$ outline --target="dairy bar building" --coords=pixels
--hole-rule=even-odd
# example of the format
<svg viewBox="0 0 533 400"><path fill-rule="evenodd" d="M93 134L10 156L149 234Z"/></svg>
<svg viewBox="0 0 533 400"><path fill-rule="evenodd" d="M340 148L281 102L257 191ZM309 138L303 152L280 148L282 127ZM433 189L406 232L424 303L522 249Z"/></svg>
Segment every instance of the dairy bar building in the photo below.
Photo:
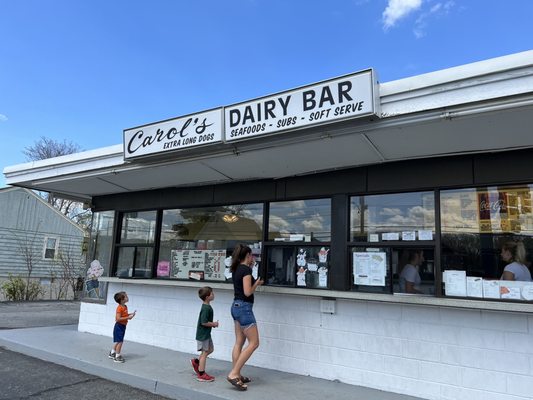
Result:
<svg viewBox="0 0 533 400"><path fill-rule="evenodd" d="M369 69L238 103L125 129L119 145L4 168L7 184L43 191L83 202L94 210L88 261L98 260L106 271L99 279L98 298L86 297L81 307L78 331L111 336L116 305L112 294L125 289L138 316L128 325L127 340L193 353L196 349L195 332L199 308L198 287L211 286L217 294L212 306L221 328L213 330L214 358L230 361L235 332L229 309L234 296L228 260L237 243L248 244L254 256L253 273L266 281L257 291L254 307L261 343L249 364L431 399L532 400L533 394L533 204L533 50L389 82L380 82L376 70ZM507 256L509 243L526 251L519 259ZM512 264L523 269L523 275L508 273Z"/></svg>

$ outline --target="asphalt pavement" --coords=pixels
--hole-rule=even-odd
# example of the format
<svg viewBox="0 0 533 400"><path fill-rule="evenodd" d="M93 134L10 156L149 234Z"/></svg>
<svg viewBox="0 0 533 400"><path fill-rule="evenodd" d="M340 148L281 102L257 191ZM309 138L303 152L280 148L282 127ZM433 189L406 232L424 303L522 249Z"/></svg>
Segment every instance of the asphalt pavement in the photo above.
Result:
<svg viewBox="0 0 533 400"><path fill-rule="evenodd" d="M73 369L15 352L0 346L0 400L14 399L51 400L96 400L124 400L128 399L151 400L166 400L165 397L119 383L108 380ZM80 303L72 301L39 301L35 302L0 302L0 329L18 333L18 329L68 325L72 326L78 323Z"/></svg>
<svg viewBox="0 0 533 400"><path fill-rule="evenodd" d="M164 397L91 375L72 369L7 350L0 346L0 400L10 399L53 400L108 400L128 400L132 399L141 400L162 400Z"/></svg>

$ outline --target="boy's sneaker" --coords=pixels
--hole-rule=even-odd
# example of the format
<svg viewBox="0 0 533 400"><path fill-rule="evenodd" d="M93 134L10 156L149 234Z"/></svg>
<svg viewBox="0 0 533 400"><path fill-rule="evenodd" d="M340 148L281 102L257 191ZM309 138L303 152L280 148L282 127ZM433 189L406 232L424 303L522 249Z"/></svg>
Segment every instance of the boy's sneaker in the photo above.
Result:
<svg viewBox="0 0 533 400"><path fill-rule="evenodd" d="M110 351L108 355L108 358L113 359L115 358L115 354L117 354Z"/></svg>
<svg viewBox="0 0 533 400"><path fill-rule="evenodd" d="M192 366L196 375L199 375L199 360L194 358L190 360Z"/></svg>
<svg viewBox="0 0 533 400"><path fill-rule="evenodd" d="M197 380L201 382L211 382L215 380L216 379L212 376L211 376L204 372L204 374L200 375L197 376Z"/></svg>
<svg viewBox="0 0 533 400"><path fill-rule="evenodd" d="M125 359L120 355L115 355L114 360L114 362L123 363L125 362Z"/></svg>

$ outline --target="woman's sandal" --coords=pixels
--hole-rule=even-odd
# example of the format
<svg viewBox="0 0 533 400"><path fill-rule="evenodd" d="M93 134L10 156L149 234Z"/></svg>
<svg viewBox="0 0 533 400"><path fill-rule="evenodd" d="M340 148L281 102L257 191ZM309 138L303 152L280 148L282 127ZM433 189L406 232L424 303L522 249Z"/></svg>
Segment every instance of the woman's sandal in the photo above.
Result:
<svg viewBox="0 0 533 400"><path fill-rule="evenodd" d="M245 384L248 383L252 382L252 381L249 377L241 376L240 378L241 382Z"/></svg>
<svg viewBox="0 0 533 400"><path fill-rule="evenodd" d="M240 391L244 391L247 390L247 385L246 385L242 382L240 378L231 378L227 377L227 381L237 389Z"/></svg>

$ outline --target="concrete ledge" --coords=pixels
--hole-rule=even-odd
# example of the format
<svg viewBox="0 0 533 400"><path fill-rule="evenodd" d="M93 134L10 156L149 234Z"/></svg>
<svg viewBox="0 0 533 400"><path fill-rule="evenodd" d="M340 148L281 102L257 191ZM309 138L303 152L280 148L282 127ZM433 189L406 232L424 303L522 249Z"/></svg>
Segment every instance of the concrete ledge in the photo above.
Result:
<svg viewBox="0 0 533 400"><path fill-rule="evenodd" d="M386 294L370 293L347 291L338 291L318 289L292 288L269 286L261 286L255 291L258 293L275 293L289 295L322 298L353 300L416 305L482 310L527 313L533 313L533 302L492 301L445 297L439 297L424 295L394 294ZM207 282L185 281L161 279L129 279L109 277L101 277L101 281L121 284L167 286L180 287L192 287L199 288L206 285ZM208 282L209 286L218 290L229 290L233 291L233 285L226 283Z"/></svg>

